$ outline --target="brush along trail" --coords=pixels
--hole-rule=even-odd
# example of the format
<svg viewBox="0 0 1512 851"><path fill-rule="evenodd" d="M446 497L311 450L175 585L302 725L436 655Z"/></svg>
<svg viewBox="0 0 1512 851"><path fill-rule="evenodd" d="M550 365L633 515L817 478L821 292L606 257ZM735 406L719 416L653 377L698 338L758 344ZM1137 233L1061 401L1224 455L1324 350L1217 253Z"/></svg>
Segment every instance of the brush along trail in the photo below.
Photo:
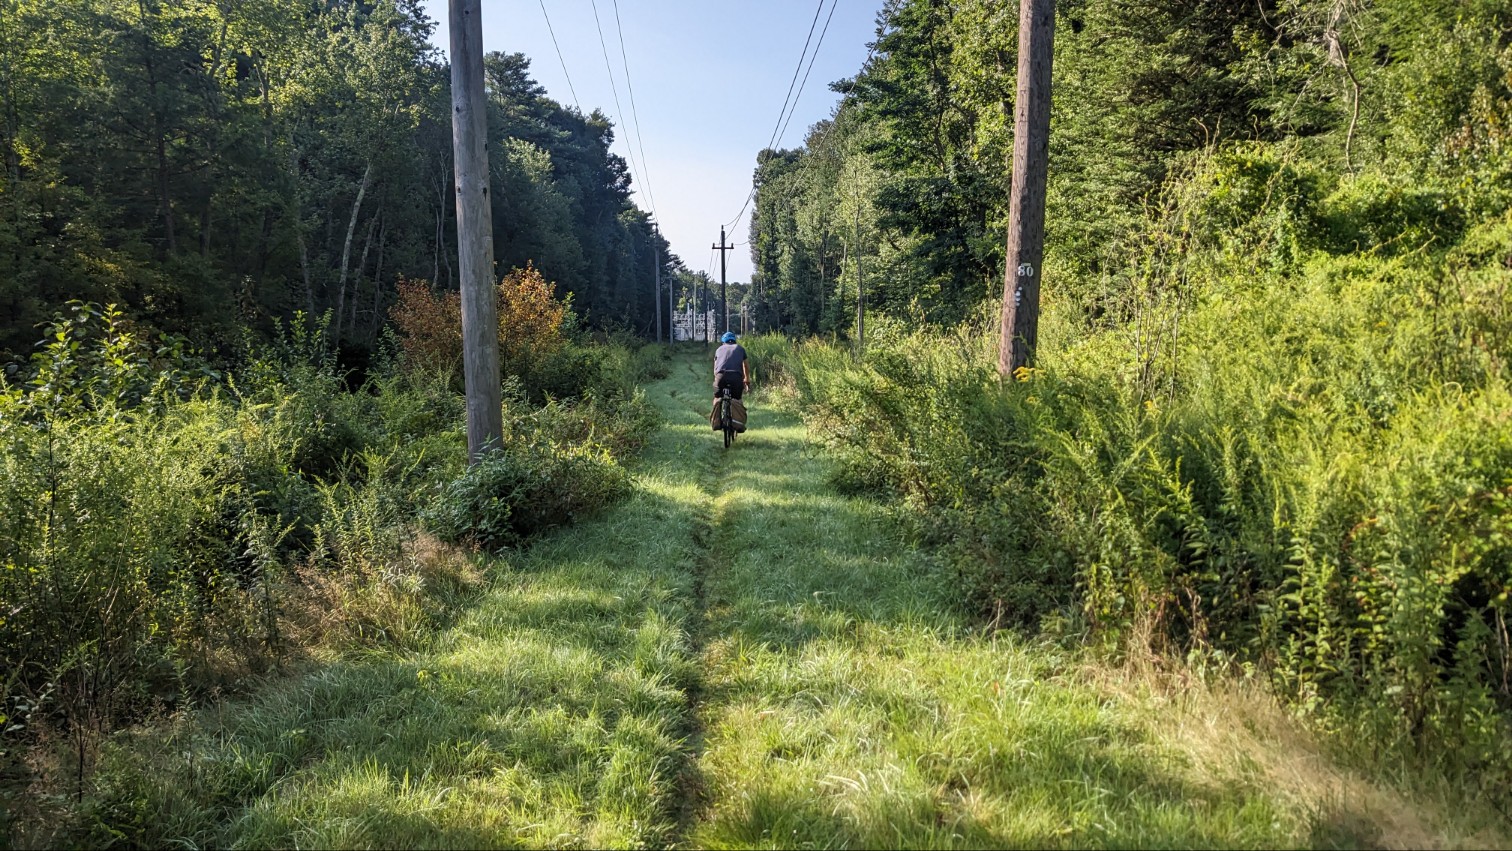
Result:
<svg viewBox="0 0 1512 851"><path fill-rule="evenodd" d="M897 540L877 504L838 495L825 482L826 461L798 418L755 401L751 429L728 451L707 424L709 370L702 351L676 357L670 377L647 389L666 422L635 469L638 485L632 500L539 542L504 569L476 606L422 652L372 655L314 671L210 714L179 742L193 780L140 816L163 842L254 847L1187 847L1473 843L1496 839L1455 834L1445 820L1329 762L1269 704L1253 695L1196 689L1181 698L1088 664L1075 654L1006 635L989 636L955 612L949 578ZM111 782L153 783L152 779L107 770Z"/></svg>

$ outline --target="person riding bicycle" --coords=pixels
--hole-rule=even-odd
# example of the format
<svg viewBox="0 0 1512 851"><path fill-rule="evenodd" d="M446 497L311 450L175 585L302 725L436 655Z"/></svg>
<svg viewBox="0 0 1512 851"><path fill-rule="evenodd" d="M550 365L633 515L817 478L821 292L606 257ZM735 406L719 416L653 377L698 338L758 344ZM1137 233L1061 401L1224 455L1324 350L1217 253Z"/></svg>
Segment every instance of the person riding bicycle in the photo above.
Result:
<svg viewBox="0 0 1512 851"><path fill-rule="evenodd" d="M719 398L722 390L729 389L733 399L741 400L744 390L750 387L749 367L745 350L736 342L737 338L735 334L727 331L721 338L722 345L715 351L714 368L714 397Z"/></svg>

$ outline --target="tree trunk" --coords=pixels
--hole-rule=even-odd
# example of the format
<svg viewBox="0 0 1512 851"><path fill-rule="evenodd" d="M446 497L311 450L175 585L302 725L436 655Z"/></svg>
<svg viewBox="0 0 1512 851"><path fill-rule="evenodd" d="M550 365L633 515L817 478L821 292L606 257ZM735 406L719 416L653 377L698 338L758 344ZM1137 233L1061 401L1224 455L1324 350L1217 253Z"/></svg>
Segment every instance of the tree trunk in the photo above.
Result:
<svg viewBox="0 0 1512 851"><path fill-rule="evenodd" d="M364 245L354 280L350 311L348 318L347 327L351 332L355 332L361 280L365 271L374 233L381 217L381 209L371 217L369 227L365 236ZM340 330L338 326L338 336Z"/></svg>
<svg viewBox="0 0 1512 851"><path fill-rule="evenodd" d="M158 84L153 53L151 29L149 25L149 0L138 0L139 21L142 35L142 61L147 76L149 99L151 105L156 165L156 187L159 209L162 215L165 231L166 246L169 253L176 252L176 244L166 147L166 129L158 94Z"/></svg>
<svg viewBox="0 0 1512 851"><path fill-rule="evenodd" d="M369 337L373 340L377 340L382 326L381 317L382 271L387 230L386 220L379 232L379 241L374 278L372 318Z"/></svg>
<svg viewBox="0 0 1512 851"><path fill-rule="evenodd" d="M338 294L335 315L334 339L339 340L345 307L351 247L362 203L370 184L373 168L371 159L365 169L351 212L343 244L338 282Z"/></svg>
<svg viewBox="0 0 1512 851"><path fill-rule="evenodd" d="M856 306L857 345L858 351L864 347L864 290L862 266L862 255L859 237L860 215L860 200L856 198L855 229L857 246L856 257L858 292Z"/></svg>
<svg viewBox="0 0 1512 851"><path fill-rule="evenodd" d="M18 268L21 262L23 241L21 236L23 217L23 194L21 187L23 173L19 151L16 142L20 134L20 113L17 105L16 80L16 61L14 35L11 27L15 21L14 15L0 16L0 50L4 50L5 127L3 143L6 174L13 202L12 206L14 237L13 262Z"/></svg>
<svg viewBox="0 0 1512 851"><path fill-rule="evenodd" d="M256 283L259 294L265 279L270 253L270 242L276 207L272 203L263 207L263 220L258 242ZM263 120L263 134L264 150L270 154L273 150L273 129L269 87L265 70L254 65L259 87Z"/></svg>
<svg viewBox="0 0 1512 851"><path fill-rule="evenodd" d="M313 284L310 266L308 246L304 231L304 224L300 209L298 188L300 151L293 142L291 129L290 148L290 167L291 187L290 209L299 252L300 265L304 287L306 307L306 321L313 321L315 314L315 306Z"/></svg>

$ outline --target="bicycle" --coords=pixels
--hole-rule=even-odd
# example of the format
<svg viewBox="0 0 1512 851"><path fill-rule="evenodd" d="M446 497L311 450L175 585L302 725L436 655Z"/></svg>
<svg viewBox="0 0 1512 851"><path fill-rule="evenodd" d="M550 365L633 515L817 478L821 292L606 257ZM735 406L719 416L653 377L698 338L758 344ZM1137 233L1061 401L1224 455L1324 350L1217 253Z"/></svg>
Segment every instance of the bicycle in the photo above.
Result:
<svg viewBox="0 0 1512 851"><path fill-rule="evenodd" d="M732 397L730 391L727 387L722 389L720 404L720 418L724 439L724 447L729 448L733 443L737 434L732 413Z"/></svg>

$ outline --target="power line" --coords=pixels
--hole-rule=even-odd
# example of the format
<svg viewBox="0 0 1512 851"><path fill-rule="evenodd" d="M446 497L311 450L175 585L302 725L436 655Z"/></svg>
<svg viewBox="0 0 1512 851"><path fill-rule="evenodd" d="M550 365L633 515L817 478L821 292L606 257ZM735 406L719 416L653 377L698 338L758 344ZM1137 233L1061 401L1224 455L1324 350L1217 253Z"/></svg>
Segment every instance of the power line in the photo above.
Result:
<svg viewBox="0 0 1512 851"><path fill-rule="evenodd" d="M625 126L622 117L624 113L618 97L617 87L612 69L597 9L596 0L590 0L603 56L611 84L611 88L616 106L617 118L621 127ZM626 150L633 177L637 172L644 174L643 170L636 164L634 148L626 139Z"/></svg>
<svg viewBox="0 0 1512 851"><path fill-rule="evenodd" d="M814 53L810 57L808 68L804 72L803 80L798 89L798 96L794 98L792 105L778 135L779 142L785 133L787 126L796 110L797 105L816 60L839 0L831 4L829 15L826 19L825 25L820 34L819 40L815 47Z"/></svg>
<svg viewBox="0 0 1512 851"><path fill-rule="evenodd" d="M789 105L797 106L793 98L794 88L804 67L805 60L809 58L809 47L819 18L823 11L826 0L819 0L807 37L788 90L774 126L774 130L766 147L770 150L777 143L781 132L785 129L784 116L789 115ZM726 224L726 227L734 227L744 215L755 195L755 190L753 186L736 217ZM838 0L832 0L830 15L831 19ZM802 87L798 86L798 96L801 97ZM827 32L829 22L827 18L825 28ZM818 50L816 45L814 53L816 58ZM805 85L808 74L804 74ZM812 68L812 60L808 67Z"/></svg>
<svg viewBox="0 0 1512 851"><path fill-rule="evenodd" d="M541 9L560 62L577 110L581 112L581 105L567 69L566 64L555 35L544 0L539 0Z"/></svg>
<svg viewBox="0 0 1512 851"><path fill-rule="evenodd" d="M783 115L787 112L789 103L792 97L794 86L804 65L804 61L808 56L808 49L819 17L823 10L826 0L819 0L815 15L805 40L805 44L796 67L776 123L767 147L772 147L778 137L778 128L781 124Z"/></svg>
<svg viewBox="0 0 1512 851"><path fill-rule="evenodd" d="M613 0L616 26L618 33L622 57L622 66L625 73L627 88L632 106L631 112L634 123L636 138L640 151L640 156L642 167L642 177L645 182L648 200L652 209L653 218L656 214L656 207L649 173L648 162L641 133L636 102L629 68L622 27L619 14L617 0Z"/></svg>

